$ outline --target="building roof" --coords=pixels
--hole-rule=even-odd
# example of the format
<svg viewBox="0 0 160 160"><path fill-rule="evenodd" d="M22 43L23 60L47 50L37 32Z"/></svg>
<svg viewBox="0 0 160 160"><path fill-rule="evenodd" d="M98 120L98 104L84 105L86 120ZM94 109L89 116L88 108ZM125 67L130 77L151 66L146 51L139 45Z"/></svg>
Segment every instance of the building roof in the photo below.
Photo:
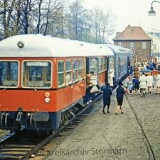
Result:
<svg viewBox="0 0 160 160"><path fill-rule="evenodd" d="M113 40L113 41L122 40L151 40L149 41L153 40L146 34L142 28L138 26L139 27L135 26L132 26L128 25L124 31L120 33L118 31L118 34L116 36Z"/></svg>

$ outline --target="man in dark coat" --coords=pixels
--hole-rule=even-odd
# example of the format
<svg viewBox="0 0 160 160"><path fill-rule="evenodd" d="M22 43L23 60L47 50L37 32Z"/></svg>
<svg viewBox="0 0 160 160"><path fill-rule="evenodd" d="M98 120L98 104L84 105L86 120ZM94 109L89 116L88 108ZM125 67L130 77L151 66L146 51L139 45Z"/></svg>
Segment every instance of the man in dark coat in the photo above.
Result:
<svg viewBox="0 0 160 160"><path fill-rule="evenodd" d="M111 98L112 92L112 90L109 83L105 83L107 84L103 87L102 86L103 96L103 108L102 112L105 114L106 114L105 109L106 105L107 107L107 113L110 113L109 110Z"/></svg>
<svg viewBox="0 0 160 160"><path fill-rule="evenodd" d="M120 81L118 85L119 85L116 91L116 95L118 106L116 110L116 113L115 113L117 116L119 109L121 112L121 114L123 114L122 107L123 99L125 92L124 86L123 88L122 85L123 85L121 81Z"/></svg>

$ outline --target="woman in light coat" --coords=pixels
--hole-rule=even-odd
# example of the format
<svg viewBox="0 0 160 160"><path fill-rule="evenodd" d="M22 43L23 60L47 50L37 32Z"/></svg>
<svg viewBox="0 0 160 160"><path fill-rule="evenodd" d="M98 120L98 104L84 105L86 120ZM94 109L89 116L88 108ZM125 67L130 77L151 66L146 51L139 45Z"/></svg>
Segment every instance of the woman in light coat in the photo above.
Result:
<svg viewBox="0 0 160 160"><path fill-rule="evenodd" d="M139 79L141 91L143 94L143 96L145 96L147 85L147 76L146 78L144 71Z"/></svg>
<svg viewBox="0 0 160 160"><path fill-rule="evenodd" d="M147 78L147 82L148 92L149 93L151 94L153 83L153 78L151 74L148 74Z"/></svg>
<svg viewBox="0 0 160 160"><path fill-rule="evenodd" d="M112 88L113 86L113 82L114 72L113 71L109 71L108 76L108 83L109 83Z"/></svg>
<svg viewBox="0 0 160 160"><path fill-rule="evenodd" d="M160 91L160 74L157 74L154 78L155 84L154 85L156 88L156 94L160 94L159 89Z"/></svg>

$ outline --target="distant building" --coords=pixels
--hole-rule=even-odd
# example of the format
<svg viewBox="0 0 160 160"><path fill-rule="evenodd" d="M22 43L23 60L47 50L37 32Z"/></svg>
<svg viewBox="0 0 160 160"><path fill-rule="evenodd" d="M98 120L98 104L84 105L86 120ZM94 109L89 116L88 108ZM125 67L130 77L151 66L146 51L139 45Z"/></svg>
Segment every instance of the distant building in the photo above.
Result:
<svg viewBox="0 0 160 160"><path fill-rule="evenodd" d="M129 48L133 50L135 54L135 61L150 60L151 60L151 43L152 39L147 35L141 27L133 26L128 25L124 31L122 32L118 32L117 31L116 36L113 40L115 45L121 46L127 48Z"/></svg>
<svg viewBox="0 0 160 160"><path fill-rule="evenodd" d="M148 36L152 38L152 43L151 50L152 60L155 61L155 60L159 62L160 62L160 32L150 32L149 31Z"/></svg>

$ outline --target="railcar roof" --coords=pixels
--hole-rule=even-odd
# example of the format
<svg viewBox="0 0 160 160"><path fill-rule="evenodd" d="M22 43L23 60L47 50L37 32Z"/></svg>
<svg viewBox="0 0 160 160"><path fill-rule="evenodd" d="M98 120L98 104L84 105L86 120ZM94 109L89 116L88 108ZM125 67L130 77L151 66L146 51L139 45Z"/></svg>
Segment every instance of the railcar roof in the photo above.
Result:
<svg viewBox="0 0 160 160"><path fill-rule="evenodd" d="M110 44L105 45L107 46L115 53L126 53L127 49L120 46L117 46Z"/></svg>
<svg viewBox="0 0 160 160"><path fill-rule="evenodd" d="M127 48L127 52L131 53L129 54L134 54L134 52L132 50Z"/></svg>
<svg viewBox="0 0 160 160"><path fill-rule="evenodd" d="M49 36L37 35L29 34L27 35L19 35L13 36L1 41L0 44L0 57L79 57L84 56L82 57L95 56L113 56L114 54L112 50L106 46L102 46L97 44L92 44L84 42L77 41L66 39L58 38ZM19 46L18 48L18 43L20 44Z"/></svg>

